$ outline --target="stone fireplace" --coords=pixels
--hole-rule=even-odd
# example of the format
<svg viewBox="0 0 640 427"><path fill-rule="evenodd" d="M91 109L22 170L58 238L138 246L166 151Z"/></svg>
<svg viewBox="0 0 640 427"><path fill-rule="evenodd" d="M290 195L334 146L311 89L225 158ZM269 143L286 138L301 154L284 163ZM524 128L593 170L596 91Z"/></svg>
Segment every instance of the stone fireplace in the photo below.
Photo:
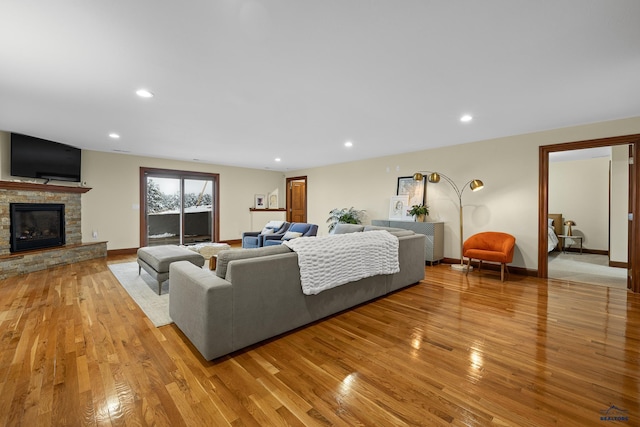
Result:
<svg viewBox="0 0 640 427"><path fill-rule="evenodd" d="M66 240L65 231L65 208L64 204L54 203L10 203L10 251L14 253L34 249L40 249L60 246L64 245Z"/></svg>
<svg viewBox="0 0 640 427"><path fill-rule="evenodd" d="M106 256L106 242L97 242L83 243L81 228L81 195L91 189L83 187L73 187L6 181L0 181L0 279L58 266ZM63 222L60 232L63 233L63 243L59 246L48 248L28 248L16 252L12 252L12 236L11 232L12 208L16 205L64 205ZM36 234L48 234L52 232L51 228L47 231L35 231ZM34 226L31 222L28 228Z"/></svg>

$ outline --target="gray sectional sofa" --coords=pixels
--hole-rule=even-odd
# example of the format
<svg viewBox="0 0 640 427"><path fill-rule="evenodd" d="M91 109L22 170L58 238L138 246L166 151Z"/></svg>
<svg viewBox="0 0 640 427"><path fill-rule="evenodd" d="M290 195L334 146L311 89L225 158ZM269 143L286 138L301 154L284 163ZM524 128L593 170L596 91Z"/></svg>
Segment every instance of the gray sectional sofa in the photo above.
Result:
<svg viewBox="0 0 640 427"><path fill-rule="evenodd" d="M170 315L174 322L208 361L267 339L418 282L424 278L425 236L407 230L387 229L398 237L400 271L394 274L373 276L323 291L316 295L306 295L302 292L297 254L284 245L253 249L243 249L223 251L218 254L216 274L183 261L172 263L170 267ZM372 229L385 229L384 227L368 227ZM361 230L350 229L349 232Z"/></svg>

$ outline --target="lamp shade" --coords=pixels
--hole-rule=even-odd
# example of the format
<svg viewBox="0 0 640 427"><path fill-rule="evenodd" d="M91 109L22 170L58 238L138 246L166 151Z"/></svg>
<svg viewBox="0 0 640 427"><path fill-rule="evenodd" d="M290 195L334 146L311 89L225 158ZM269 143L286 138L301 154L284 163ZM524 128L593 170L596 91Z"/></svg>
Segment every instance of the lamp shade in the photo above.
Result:
<svg viewBox="0 0 640 427"><path fill-rule="evenodd" d="M438 172L434 172L430 174L427 179L429 183L438 183L440 180L440 174L436 173Z"/></svg>
<svg viewBox="0 0 640 427"><path fill-rule="evenodd" d="M416 181L422 181L423 179L423 174L418 172L419 173L414 173L413 178Z"/></svg>
<svg viewBox="0 0 640 427"><path fill-rule="evenodd" d="M476 191L481 190L484 186L483 182L481 180L475 179L470 182L470 187L472 191Z"/></svg>

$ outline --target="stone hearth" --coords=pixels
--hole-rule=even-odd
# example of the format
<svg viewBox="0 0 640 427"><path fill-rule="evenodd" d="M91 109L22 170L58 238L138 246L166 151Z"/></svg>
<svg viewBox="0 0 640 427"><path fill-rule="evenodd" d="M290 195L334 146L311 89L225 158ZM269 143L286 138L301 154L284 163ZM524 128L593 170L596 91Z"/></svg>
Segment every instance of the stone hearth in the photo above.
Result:
<svg viewBox="0 0 640 427"><path fill-rule="evenodd" d="M0 181L0 279L58 266L106 256L106 242L82 243L81 224L81 194L90 190L89 188L36 184L5 181ZM10 203L65 203L65 226L66 244L60 247L20 252L13 255L10 251Z"/></svg>

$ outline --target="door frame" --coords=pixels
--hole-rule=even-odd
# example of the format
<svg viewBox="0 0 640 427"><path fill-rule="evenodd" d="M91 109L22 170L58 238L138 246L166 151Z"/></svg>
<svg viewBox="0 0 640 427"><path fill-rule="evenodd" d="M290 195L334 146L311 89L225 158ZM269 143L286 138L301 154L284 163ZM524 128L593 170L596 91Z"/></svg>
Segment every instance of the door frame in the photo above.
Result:
<svg viewBox="0 0 640 427"><path fill-rule="evenodd" d="M636 279L634 272L640 272L640 222L635 219L640 212L640 198L638 194L638 187L637 180L640 175L640 161L636 161L637 157L640 152L640 134L622 136L548 145L539 147L539 201L538 246L538 277L548 278L548 261L547 244L548 238L547 219L549 204L548 198L549 192L549 154L553 152L564 151L620 145L629 145L631 150L631 157L635 161L630 165L629 188L629 212L632 216L629 226L629 237L628 273L627 288L636 293L640 293L640 280Z"/></svg>
<svg viewBox="0 0 640 427"><path fill-rule="evenodd" d="M140 238L139 243L140 247L148 245L146 229L147 221L146 215L147 209L146 180L147 174L183 179L204 179L213 181L212 210L212 242L217 242L219 238L219 216L220 209L219 205L220 195L219 197L220 178L219 174L211 173L177 170L157 168L140 167L139 189L140 199L140 220L139 224ZM181 229L185 225L181 223Z"/></svg>

